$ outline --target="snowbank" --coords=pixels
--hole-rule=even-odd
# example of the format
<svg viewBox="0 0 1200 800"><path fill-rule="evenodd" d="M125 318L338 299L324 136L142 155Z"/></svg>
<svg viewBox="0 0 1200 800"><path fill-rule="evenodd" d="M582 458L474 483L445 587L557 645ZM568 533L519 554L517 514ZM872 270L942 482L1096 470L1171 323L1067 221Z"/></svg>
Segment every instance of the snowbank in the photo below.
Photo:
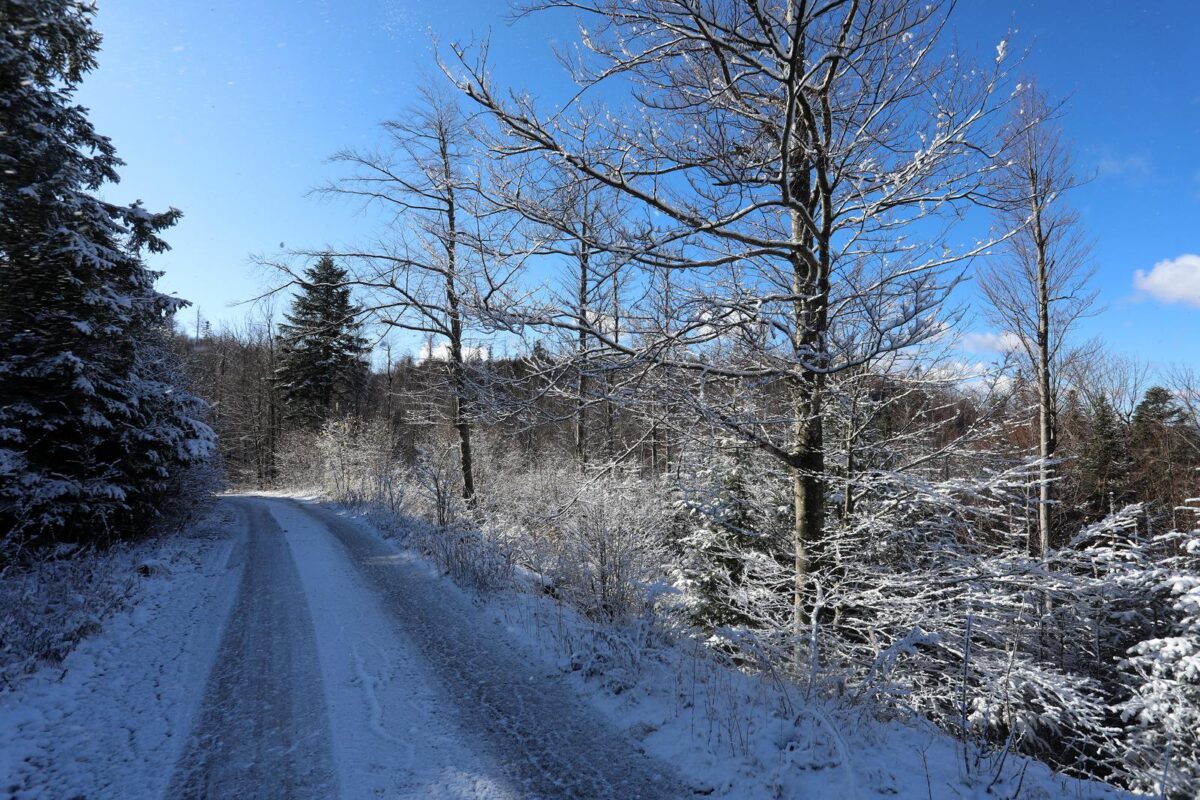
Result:
<svg viewBox="0 0 1200 800"><path fill-rule="evenodd" d="M0 791L13 800L77 798L135 800L161 797L196 710L220 632L235 593L244 523L230 506L221 503L191 533L164 539L131 564L134 575L128 609L96 623L96 635L82 640L59 664L46 665L26 678L0 700Z"/></svg>

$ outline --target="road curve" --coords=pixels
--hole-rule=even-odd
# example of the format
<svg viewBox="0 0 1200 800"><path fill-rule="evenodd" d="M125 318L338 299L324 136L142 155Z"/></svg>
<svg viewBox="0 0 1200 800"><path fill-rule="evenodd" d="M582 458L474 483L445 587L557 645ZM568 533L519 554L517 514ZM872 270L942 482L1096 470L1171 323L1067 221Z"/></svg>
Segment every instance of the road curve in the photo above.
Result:
<svg viewBox="0 0 1200 800"><path fill-rule="evenodd" d="M643 754L571 689L458 591L355 521L310 502L250 496L230 498L250 519L245 571L194 726L166 794L172 800L208 798L355 798L370 784L370 796L556 800L665 800L689 795L671 769ZM376 734L369 759L362 757L362 739L347 745L364 727ZM361 698L370 714L364 725L353 716ZM344 667L349 650L356 674L346 679ZM363 654L378 653L377 662L364 669ZM314 629L309 599L321 613ZM372 776L339 773L359 771L366 763ZM379 682L384 673L394 676L389 687Z"/></svg>

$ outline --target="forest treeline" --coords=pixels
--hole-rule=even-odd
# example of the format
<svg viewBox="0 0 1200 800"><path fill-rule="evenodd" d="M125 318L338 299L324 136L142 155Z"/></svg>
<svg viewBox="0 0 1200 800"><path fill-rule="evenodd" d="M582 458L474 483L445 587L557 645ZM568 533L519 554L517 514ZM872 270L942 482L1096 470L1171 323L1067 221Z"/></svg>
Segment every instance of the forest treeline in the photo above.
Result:
<svg viewBox="0 0 1200 800"><path fill-rule="evenodd" d="M380 228L370 241L292 252L266 261L291 309L280 326L265 307L237 328L177 340L198 384L207 387L229 474L249 486L311 486L346 501L429 518L440 532L422 544L449 572L486 585L509 563L535 571L551 593L618 624L665 613L740 667L786 675L824 694L920 712L1002 765L1015 748L1069 771L1171 796L1191 797L1200 781L1199 578L1200 380L1187 369L1151 369L1078 335L1079 320L1098 313L1089 238L1071 204L1082 177L1060 126L1068 109L1040 89L1004 40L980 58L960 50L945 33L952 5L887 1L831 4L598 0L569 4L583 19L577 55L563 62L583 98L552 109L518 88L495 85L487 48L445 48L437 65L446 79L399 118L384 122L378 147L338 153L326 195L379 211ZM997 362L977 363L961 333L968 312L990 321L1001 347ZM977 277L974 308L961 309L956 288Z"/></svg>
<svg viewBox="0 0 1200 800"><path fill-rule="evenodd" d="M402 117L383 122L378 147L337 153L326 195L377 211L381 227L367 241L298 251L263 261L276 277L271 298L229 329L170 330L179 302L158 293L140 255L167 247L160 235L179 216L96 199L120 162L70 98L98 49L89 7L60 0L0 0L5 137L0 142L0 512L6 557L139 534L184 497L219 436L220 460L233 486L316 489L335 499L431 523L419 544L447 573L481 588L502 585L519 565L549 593L603 623L700 638L733 667L778 677L882 716L919 713L963 741L963 769L991 787L1014 750L1034 755L1066 771L1173 798L1200 792L1200 377L1185 368L1150 368L1081 338L1077 324L1097 308L1087 231L1072 206L1082 176L1060 126L1069 109L1042 91L1005 38L979 56L954 42L952 2L748 0L533 0L524 14L570 7L582 20L577 48L560 61L579 92L559 107L494 81L488 47L444 47L434 68L442 75ZM987 318L1003 347L997 363L977 363L961 334L966 313ZM961 309L959 286L977 277L974 308Z"/></svg>

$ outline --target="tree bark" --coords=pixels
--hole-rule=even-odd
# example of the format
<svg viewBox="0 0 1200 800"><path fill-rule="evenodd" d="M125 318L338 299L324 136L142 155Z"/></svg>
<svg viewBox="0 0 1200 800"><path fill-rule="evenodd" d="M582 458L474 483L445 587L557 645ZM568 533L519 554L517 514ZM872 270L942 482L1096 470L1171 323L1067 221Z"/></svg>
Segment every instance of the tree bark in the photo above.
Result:
<svg viewBox="0 0 1200 800"><path fill-rule="evenodd" d="M845 441L846 457L843 505L843 516L848 519L854 512L855 507L854 498L854 473L856 468L855 455L856 435L855 431L858 391L856 387L852 393L848 415L846 438Z"/></svg>
<svg viewBox="0 0 1200 800"><path fill-rule="evenodd" d="M825 376L817 367L825 354L830 272L828 233L833 227L832 210L828 202L829 188L821 173L823 145L816 137L815 121L798 112L793 120L789 151L785 155L789 172L787 193L792 209L790 219L792 250L792 344L796 363L802 366L802 374L792 381L796 393L794 401L795 425L793 450L789 464L793 478L795 573L794 577L793 620L798 644L808 621L806 602L811 573L820 556L819 545L824 536L826 472L823 433L823 400ZM797 70L804 62L803 22L798 16L794 24L792 64ZM813 226L820 210L820 237ZM790 89L798 94L806 90L801 84ZM823 109L828 114L828 98L822 97Z"/></svg>
<svg viewBox="0 0 1200 800"><path fill-rule="evenodd" d="M613 378L610 369L604 369L602 373L604 400L603 408L605 444L604 451L605 459L610 465L616 454L616 408L612 398ZM612 328L611 337L614 344L619 344L621 340L620 330L621 320L619 270L614 268L611 277L612 284L609 298Z"/></svg>
<svg viewBox="0 0 1200 800"><path fill-rule="evenodd" d="M1039 481L1038 554L1043 556L1049 552L1051 541L1052 469L1049 461L1053 458L1056 448L1055 400L1052 393L1049 312L1050 304L1047 259L1047 244L1043 231L1041 215L1040 197L1034 193L1033 220L1036 249L1038 290L1038 317L1037 340L1039 408Z"/></svg>
<svg viewBox="0 0 1200 800"><path fill-rule="evenodd" d="M587 228L585 223L582 236L579 243L577 301L577 308L580 319L577 344L578 373L577 378L574 441L576 459L581 468L585 466L588 460L586 433L586 392L588 387L586 371L587 329L589 322L589 260L590 254L586 240Z"/></svg>
<svg viewBox="0 0 1200 800"><path fill-rule="evenodd" d="M477 502L473 471L473 456L470 425L464 407L464 398L466 394L466 373L462 339L463 329L457 285L457 229L455 192L446 135L440 135L439 140L446 194L447 212L447 268L445 278L445 288L449 327L449 355L453 401L453 425L458 433L462 482L462 495L469 509L474 509Z"/></svg>

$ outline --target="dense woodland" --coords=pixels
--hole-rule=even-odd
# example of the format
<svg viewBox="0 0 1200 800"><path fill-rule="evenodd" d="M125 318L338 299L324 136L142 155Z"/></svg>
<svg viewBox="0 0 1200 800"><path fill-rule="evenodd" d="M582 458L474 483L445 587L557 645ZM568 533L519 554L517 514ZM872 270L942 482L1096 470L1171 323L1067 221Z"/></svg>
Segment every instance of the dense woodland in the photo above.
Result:
<svg viewBox="0 0 1200 800"><path fill-rule="evenodd" d="M551 593L616 626L647 619L702 639L738 669L774 672L885 716L917 712L995 759L1015 749L1066 770L1169 797L1195 797L1200 780L1200 373L1121 357L1077 334L1078 320L1097 313L1086 231L1072 208L1073 190L1085 179L1059 126L1070 108L1043 94L1006 41L979 57L955 47L950 3L642 0L537 1L524 14L568 6L583 19L578 51L562 61L586 97L555 108L492 81L487 48L442 50L439 80L403 118L383 122L379 148L338 153L327 195L381 212L378 236L353 247L314 247L268 259L273 291L235 327L175 332L161 351L205 400L226 476L233 487L315 489L344 502L429 518L439 533L424 546L457 577L484 585L505 565L533 571ZM38 494L23 397L60 397L38 382L79 380L29 368L22 325L41 283L22 282L26 226L1 230L5 292L0 320L6 520ZM133 259L172 218L87 202ZM978 363L961 342L966 315L987 319L1006 344L996 362ZM102 144L72 188L94 190L114 164ZM91 61L60 55L46 81L72 81ZM71 254L62 274L125 277ZM47 537L72 528L69 515L39 512ZM88 338L92 329L63 316L64 336ZM5 174L5 220L21 194ZM82 509L85 481L56 507ZM90 144L66 141L68 163ZM147 293L161 321L173 310Z"/></svg>

